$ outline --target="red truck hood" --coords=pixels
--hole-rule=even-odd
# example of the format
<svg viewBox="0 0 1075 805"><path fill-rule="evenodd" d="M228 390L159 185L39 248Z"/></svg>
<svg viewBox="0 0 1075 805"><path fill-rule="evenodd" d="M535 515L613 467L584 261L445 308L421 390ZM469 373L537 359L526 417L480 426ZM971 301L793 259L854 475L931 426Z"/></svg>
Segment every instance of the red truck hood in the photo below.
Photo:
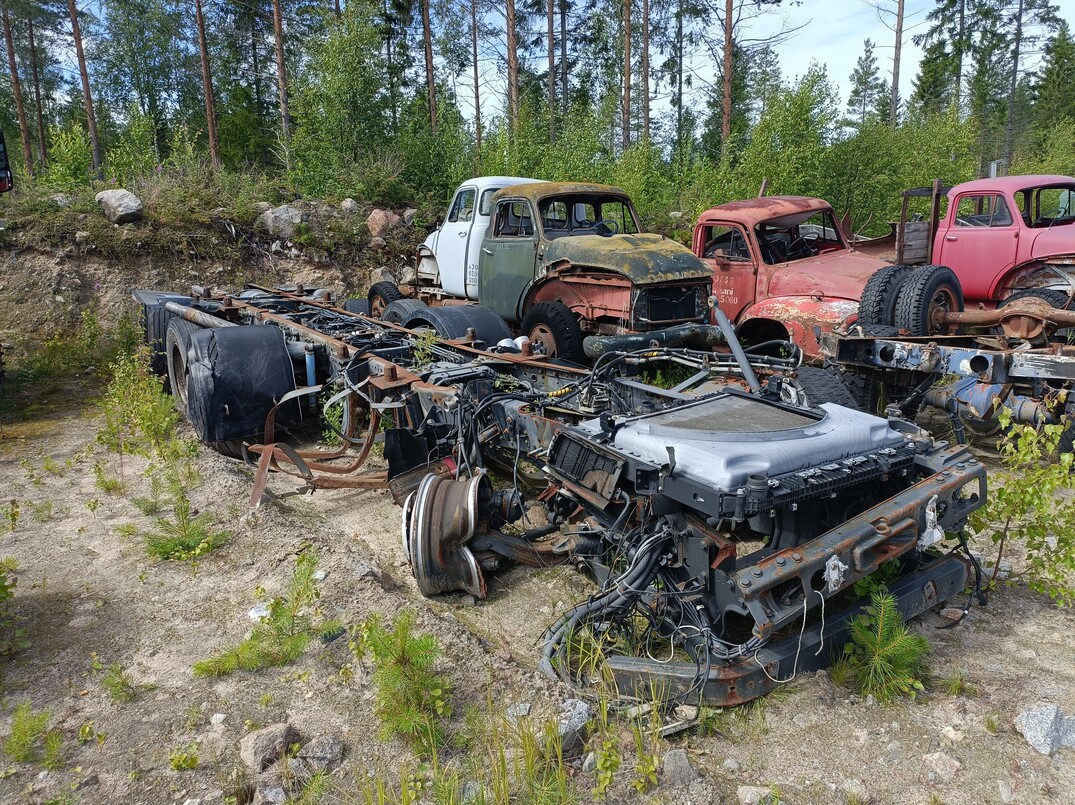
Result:
<svg viewBox="0 0 1075 805"><path fill-rule="evenodd" d="M1075 254L1075 223L1057 225L1041 231L1034 238L1031 253L1033 259L1044 259L1055 256L1070 256Z"/></svg>
<svg viewBox="0 0 1075 805"><path fill-rule="evenodd" d="M844 299L858 302L865 284L869 277L888 263L852 250L843 250L808 258L801 259L775 267L771 275L767 291L767 297L800 296L815 296Z"/></svg>

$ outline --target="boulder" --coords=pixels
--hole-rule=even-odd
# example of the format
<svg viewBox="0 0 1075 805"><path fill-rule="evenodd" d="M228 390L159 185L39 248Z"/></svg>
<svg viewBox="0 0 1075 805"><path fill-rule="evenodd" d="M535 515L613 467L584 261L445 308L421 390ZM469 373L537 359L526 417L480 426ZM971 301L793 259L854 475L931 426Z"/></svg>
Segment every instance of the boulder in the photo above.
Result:
<svg viewBox="0 0 1075 805"><path fill-rule="evenodd" d="M558 724L558 729L561 740L562 751L567 754L577 748L585 739L586 726L593 717L593 710L587 702L579 699L569 699L564 702L561 709L561 714Z"/></svg>
<svg viewBox="0 0 1075 805"><path fill-rule="evenodd" d="M343 213L350 215L359 212L359 204L352 198L345 198L340 204L340 208Z"/></svg>
<svg viewBox="0 0 1075 805"><path fill-rule="evenodd" d="M90 241L91 237L91 233L87 231L82 230L75 232L75 241L77 245L82 245Z"/></svg>
<svg viewBox="0 0 1075 805"><path fill-rule="evenodd" d="M240 756L244 763L255 773L260 773L285 754L291 745L301 741L301 737L297 730L288 723L278 723L250 733L240 741Z"/></svg>
<svg viewBox="0 0 1075 805"><path fill-rule="evenodd" d="M323 771L330 772L339 766L343 757L344 747L340 738L334 735L319 735L310 740L298 753L297 758L305 763L313 771Z"/></svg>
<svg viewBox="0 0 1075 805"><path fill-rule="evenodd" d="M266 231L273 235L283 239L289 239L293 237L298 227L304 220L303 211L294 205L284 204L261 213L255 221L255 228Z"/></svg>
<svg viewBox="0 0 1075 805"><path fill-rule="evenodd" d="M1038 753L1049 755L1061 747L1075 748L1075 718L1065 716L1057 705L1048 704L1020 713L1015 719L1015 727Z"/></svg>
<svg viewBox="0 0 1075 805"><path fill-rule="evenodd" d="M272 204L266 201L260 201L255 204L254 207L259 214L266 212L272 209Z"/></svg>
<svg viewBox="0 0 1075 805"><path fill-rule="evenodd" d="M385 239L381 237L373 237L370 242L371 248L379 250L383 249L387 245Z"/></svg>
<svg viewBox="0 0 1075 805"><path fill-rule="evenodd" d="M414 208L407 208L403 214L403 222L405 226L413 226L415 218L418 213L418 210Z"/></svg>
<svg viewBox="0 0 1075 805"><path fill-rule="evenodd" d="M381 209L374 209L368 217L366 222L371 238L375 239L379 238L383 239L394 230L399 228L403 223L403 219L397 214L393 212Z"/></svg>
<svg viewBox="0 0 1075 805"><path fill-rule="evenodd" d="M104 190L96 194L95 199L109 221L116 224L122 224L133 223L141 220L143 213L143 205L140 199L132 193L124 189Z"/></svg>
<svg viewBox="0 0 1075 805"><path fill-rule="evenodd" d="M677 748L669 751L664 755L662 770L662 776L664 784L677 787L689 785L697 776L684 749Z"/></svg>

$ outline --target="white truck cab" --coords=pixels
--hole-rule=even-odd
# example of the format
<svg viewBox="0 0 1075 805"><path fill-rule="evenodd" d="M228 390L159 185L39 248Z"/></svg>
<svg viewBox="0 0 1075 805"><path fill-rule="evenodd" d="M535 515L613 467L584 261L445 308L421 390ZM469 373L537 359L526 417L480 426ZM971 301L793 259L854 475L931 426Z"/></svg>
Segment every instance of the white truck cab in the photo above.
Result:
<svg viewBox="0 0 1075 805"><path fill-rule="evenodd" d="M515 185L542 181L526 177L488 176L474 178L463 183L456 190L445 219L439 228L430 235L419 248L417 272L419 284L439 286L446 294L473 300L478 300L478 268L480 249L491 220L491 198L498 190Z"/></svg>

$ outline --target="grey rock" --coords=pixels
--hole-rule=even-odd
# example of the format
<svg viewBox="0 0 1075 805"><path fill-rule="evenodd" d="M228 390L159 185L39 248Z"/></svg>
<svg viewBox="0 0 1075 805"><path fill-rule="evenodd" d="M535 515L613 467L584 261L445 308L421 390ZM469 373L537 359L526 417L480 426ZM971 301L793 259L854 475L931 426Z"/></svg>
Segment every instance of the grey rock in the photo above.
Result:
<svg viewBox="0 0 1075 805"><path fill-rule="evenodd" d="M352 198L345 198L340 204L341 211L349 215L357 213L360 208L359 204Z"/></svg>
<svg viewBox="0 0 1075 805"><path fill-rule="evenodd" d="M960 762L944 752L936 752L923 756L924 765L934 779L943 784L951 783L962 767Z"/></svg>
<svg viewBox="0 0 1075 805"><path fill-rule="evenodd" d="M531 710L531 703L521 702L512 705L507 708L505 712L506 717L511 723L515 723L519 718L528 716Z"/></svg>
<svg viewBox="0 0 1075 805"><path fill-rule="evenodd" d="M597 766L596 760L596 756L594 752L589 752L584 759L581 768L583 772L591 773L595 771Z"/></svg>
<svg viewBox="0 0 1075 805"><path fill-rule="evenodd" d="M98 192L95 197L95 201L102 209L107 219L111 222L117 224L133 223L141 220L143 213L143 205L140 199L132 193L124 189L114 189Z"/></svg>
<svg viewBox="0 0 1075 805"><path fill-rule="evenodd" d="M371 248L379 250L385 248L387 244L384 238L378 236L371 238L370 245Z"/></svg>
<svg viewBox="0 0 1075 805"><path fill-rule="evenodd" d="M344 744L337 735L319 735L310 740L299 752L297 757L305 762L314 771L332 771L340 765L344 752Z"/></svg>
<svg viewBox="0 0 1075 805"><path fill-rule="evenodd" d="M202 805L202 800L199 798L189 798L183 801L183 805Z"/></svg>
<svg viewBox="0 0 1075 805"><path fill-rule="evenodd" d="M284 754L291 745L301 741L301 737L297 730L288 723L278 723L253 732L240 740L240 756L247 767L259 774Z"/></svg>
<svg viewBox="0 0 1075 805"><path fill-rule="evenodd" d="M284 204L261 213L255 221L255 228L266 231L273 235L283 239L288 239L294 236L298 227L304 220L303 211L294 205Z"/></svg>
<svg viewBox="0 0 1075 805"><path fill-rule="evenodd" d="M759 805L759 803L769 803L771 796L769 787L753 786L737 786L737 796L738 800L741 805Z"/></svg>
<svg viewBox="0 0 1075 805"><path fill-rule="evenodd" d="M727 758L722 765L722 769L726 772L733 774L738 773L741 769L741 764L733 758Z"/></svg>
<svg viewBox="0 0 1075 805"><path fill-rule="evenodd" d="M408 263L399 267L396 273L399 285L417 284L417 267L412 263Z"/></svg>
<svg viewBox="0 0 1075 805"><path fill-rule="evenodd" d="M374 209L367 218L367 227L370 234L371 238L383 238L403 224L403 219L397 214L393 212L381 209Z"/></svg>
<svg viewBox="0 0 1075 805"><path fill-rule="evenodd" d="M586 726L593 717L593 710L587 702L577 699L569 699L563 703L558 724L558 729L561 740L562 748L565 753L575 749L584 741Z"/></svg>
<svg viewBox="0 0 1075 805"><path fill-rule="evenodd" d="M396 284L397 282L395 275L385 266L381 266L370 273L370 285L380 282L388 282Z"/></svg>
<svg viewBox="0 0 1075 805"><path fill-rule="evenodd" d="M416 216L419 210L412 208L407 208L403 214L403 221L404 225L409 227L413 225Z"/></svg>
<svg viewBox="0 0 1075 805"><path fill-rule="evenodd" d="M1042 754L1049 755L1061 747L1075 748L1075 718L1066 716L1056 704L1048 704L1020 713L1015 720L1015 727L1035 750Z"/></svg>
<svg viewBox="0 0 1075 805"><path fill-rule="evenodd" d="M259 201L254 206L258 213L263 213L272 209L272 203L265 201Z"/></svg>
<svg viewBox="0 0 1075 805"><path fill-rule="evenodd" d="M277 782L272 782L257 787L251 805L285 805L288 799L288 796L283 787Z"/></svg>
<svg viewBox="0 0 1075 805"><path fill-rule="evenodd" d="M69 207L74 201L74 197L68 194L61 193L57 193L50 196L49 199L52 203L58 207Z"/></svg>
<svg viewBox="0 0 1075 805"><path fill-rule="evenodd" d="M214 726L219 726L223 724L226 719L226 715L222 713L214 713L210 718L210 724Z"/></svg>
<svg viewBox="0 0 1075 805"><path fill-rule="evenodd" d="M854 798L855 800L863 802L868 801L869 797L866 787L862 781L857 779L847 779L841 785L841 790L848 795L849 799Z"/></svg>
<svg viewBox="0 0 1075 805"><path fill-rule="evenodd" d="M664 757L662 765L662 777L665 784L672 786L687 786L697 777L697 773L692 766L685 750L680 747L667 752Z"/></svg>
<svg viewBox="0 0 1075 805"><path fill-rule="evenodd" d="M91 237L91 233L87 231L81 230L75 232L75 240L76 244L80 245L84 244L89 241Z"/></svg>

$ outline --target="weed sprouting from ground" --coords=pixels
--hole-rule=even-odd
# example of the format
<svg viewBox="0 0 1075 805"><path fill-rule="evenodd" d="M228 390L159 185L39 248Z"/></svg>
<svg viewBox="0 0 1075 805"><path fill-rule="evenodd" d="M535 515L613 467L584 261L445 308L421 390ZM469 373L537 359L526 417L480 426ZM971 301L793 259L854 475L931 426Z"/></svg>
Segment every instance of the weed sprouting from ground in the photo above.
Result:
<svg viewBox="0 0 1075 805"><path fill-rule="evenodd" d="M156 529L144 535L147 553L160 559L196 560L223 544L230 538L228 532L214 529L214 516L208 512L195 513L187 497L182 497L175 504L172 518L160 517L155 519Z"/></svg>
<svg viewBox="0 0 1075 805"><path fill-rule="evenodd" d="M136 700L138 693L138 688L130 674L123 670L122 666L117 661L108 667L101 679L101 683L114 703L129 703Z"/></svg>
<svg viewBox="0 0 1075 805"><path fill-rule="evenodd" d="M912 632L905 623L894 596L884 590L876 590L863 614L854 619L851 625L851 641L844 650L853 675L863 694L876 696L880 701L887 702L900 695L915 696L924 689L924 681L927 677L926 661L930 648L926 639Z"/></svg>
<svg viewBox="0 0 1075 805"><path fill-rule="evenodd" d="M13 761L22 763L35 762L40 759L45 746L45 738L52 715L47 711L35 712L29 702L23 702L14 710L10 731L3 745L4 752Z"/></svg>
<svg viewBox="0 0 1075 805"><path fill-rule="evenodd" d="M316 576L318 558L315 553L307 551L298 558L292 578L284 595L269 599L263 589L256 590L256 597L268 604L267 614L256 623L250 636L237 645L215 656L196 662L193 669L196 676L221 676L240 670L253 671L268 667L289 664L299 657L313 638L336 632L339 628L338 623L323 618L317 606L320 596Z"/></svg>
<svg viewBox="0 0 1075 805"><path fill-rule="evenodd" d="M414 633L414 614L405 611L396 617L389 629L378 616L371 616L357 631L351 643L352 649L360 660L368 657L374 666L372 677L376 698L376 712L382 723L382 735L386 738L398 736L408 739L423 755L433 755L445 740L444 723L452 716L448 700L451 692L450 681L434 669L440 651L433 635Z"/></svg>

